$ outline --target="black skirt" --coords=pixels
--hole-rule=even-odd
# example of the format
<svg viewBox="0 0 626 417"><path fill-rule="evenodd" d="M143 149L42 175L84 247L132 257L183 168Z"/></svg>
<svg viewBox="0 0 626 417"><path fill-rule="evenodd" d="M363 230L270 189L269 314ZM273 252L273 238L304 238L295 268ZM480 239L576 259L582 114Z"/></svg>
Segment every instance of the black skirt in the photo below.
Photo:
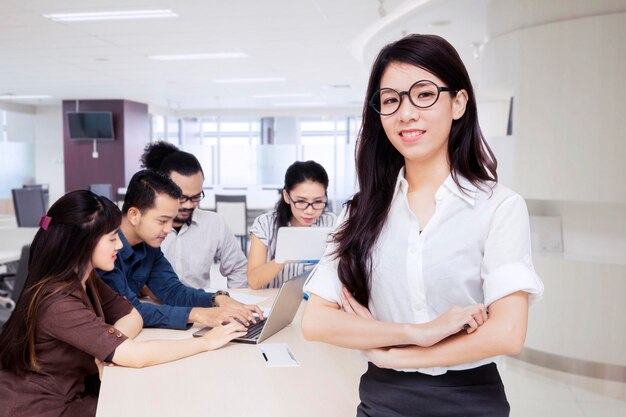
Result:
<svg viewBox="0 0 626 417"><path fill-rule="evenodd" d="M449 371L442 375L433 376L415 372L405 372L380 368L369 362L367 372L361 376L359 391L361 402L357 409L357 417L403 417L407 416L424 417L509 417L510 408L496 364L492 363L471 369L459 371Z"/></svg>

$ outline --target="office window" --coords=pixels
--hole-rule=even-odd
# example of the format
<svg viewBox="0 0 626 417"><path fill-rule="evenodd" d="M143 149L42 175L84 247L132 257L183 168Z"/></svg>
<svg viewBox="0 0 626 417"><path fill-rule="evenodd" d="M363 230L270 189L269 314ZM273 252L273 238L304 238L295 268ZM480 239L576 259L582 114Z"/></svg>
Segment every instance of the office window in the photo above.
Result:
<svg viewBox="0 0 626 417"><path fill-rule="evenodd" d="M281 186L286 168L296 160L315 160L323 165L328 172L330 181L329 197L334 200L337 207L354 192L354 146L361 121L360 117L333 116L327 117L293 117L293 142L261 145L261 117L214 116L188 117L181 119L154 115L152 122L152 137L160 136L178 145L182 149L195 155L202 164L205 175L205 187L272 185Z"/></svg>
<svg viewBox="0 0 626 417"><path fill-rule="evenodd" d="M2 141L7 141L7 136L6 117L6 112L4 111L0 111L0 130L2 133Z"/></svg>
<svg viewBox="0 0 626 417"><path fill-rule="evenodd" d="M160 115L153 114L151 117L151 141L160 141L165 140L166 134L165 117Z"/></svg>
<svg viewBox="0 0 626 417"><path fill-rule="evenodd" d="M181 126L184 122L179 118L171 116L165 116L156 114L152 114L149 119L151 119L150 126L151 131L150 135L151 141L166 141L178 146L181 144Z"/></svg>
<svg viewBox="0 0 626 417"><path fill-rule="evenodd" d="M180 139L181 121L179 118L168 116L165 117L166 123L166 140L171 143L178 146L180 143Z"/></svg>
<svg viewBox="0 0 626 417"><path fill-rule="evenodd" d="M333 209L337 211L341 204L355 192L354 148L356 136L361 122L360 118L352 117L302 117L300 121L301 140L300 138L301 152L301 160L314 160L323 165L329 176L329 187L328 191L329 199L335 202Z"/></svg>
<svg viewBox="0 0 626 417"><path fill-rule="evenodd" d="M258 147L260 144L260 119L256 118L224 117L220 117L218 124L219 156L219 181L221 185L252 185L258 183L258 172L257 161Z"/></svg>

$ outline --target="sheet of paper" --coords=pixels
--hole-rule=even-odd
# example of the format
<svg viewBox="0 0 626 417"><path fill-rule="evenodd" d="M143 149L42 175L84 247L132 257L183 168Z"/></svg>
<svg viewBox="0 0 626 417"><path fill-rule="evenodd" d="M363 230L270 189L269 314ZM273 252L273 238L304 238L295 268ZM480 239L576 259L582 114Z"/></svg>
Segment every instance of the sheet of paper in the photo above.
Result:
<svg viewBox="0 0 626 417"><path fill-rule="evenodd" d="M264 343L257 346L261 351L263 359L264 359L268 367L298 367L299 365L286 343Z"/></svg>

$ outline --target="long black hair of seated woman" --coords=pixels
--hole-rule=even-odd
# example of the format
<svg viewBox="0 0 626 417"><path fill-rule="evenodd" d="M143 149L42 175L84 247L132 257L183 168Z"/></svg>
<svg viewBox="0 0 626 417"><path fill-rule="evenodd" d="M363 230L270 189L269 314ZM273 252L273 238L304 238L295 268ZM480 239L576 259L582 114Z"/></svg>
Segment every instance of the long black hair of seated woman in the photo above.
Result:
<svg viewBox="0 0 626 417"><path fill-rule="evenodd" d="M356 167L359 190L347 204L349 218L338 230L334 237L337 248L334 255L338 258L338 274L343 285L365 306L369 302L372 266L371 261L372 249L382 230L390 208L398 172L404 164L404 158L393 146L385 134L379 114L368 105L370 99L380 87L380 82L384 72L391 63L401 63L416 66L433 74L454 90L466 90L468 97L465 113L461 118L453 121L448 142L448 158L453 180L461 188L458 177L459 173L477 187L492 182L497 182L497 160L485 141L479 126L475 96L467 71L456 50L440 36L412 34L384 47L373 64L363 111L363 120L356 149Z"/></svg>
<svg viewBox="0 0 626 417"><path fill-rule="evenodd" d="M283 190L290 194L293 189L298 185L304 182L309 181L317 182L323 185L325 193L329 184L329 179L326 171L322 165L312 160L307 161L297 161L288 167L285 174ZM275 209L277 214L276 231L281 227L288 226L292 216L291 206L284 199L282 192L279 199L276 204Z"/></svg>
<svg viewBox="0 0 626 417"><path fill-rule="evenodd" d="M35 349L38 317L42 302L52 297L68 294L81 286L81 280L90 270L92 257L95 247L102 236L119 228L121 221L121 212L117 206L109 200L86 190L77 190L64 195L50 207L47 214L51 219L47 229L39 228L31 245L27 279L22 293L16 303L16 307L0 335L0 367L19 375L23 374L25 370L38 370L38 366Z"/></svg>

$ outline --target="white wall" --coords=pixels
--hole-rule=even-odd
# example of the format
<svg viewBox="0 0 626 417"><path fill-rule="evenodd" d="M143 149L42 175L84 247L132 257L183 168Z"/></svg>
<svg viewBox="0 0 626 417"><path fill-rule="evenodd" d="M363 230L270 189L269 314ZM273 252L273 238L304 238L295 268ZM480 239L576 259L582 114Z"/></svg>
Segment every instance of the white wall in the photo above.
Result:
<svg viewBox="0 0 626 417"><path fill-rule="evenodd" d="M539 253L534 254L535 266L546 287L545 299L531 310L527 346L537 350L577 359L622 365L626 365L624 345L626 274L626 127L623 120L626 113L626 84L623 79L626 66L626 5L624 1L605 0L590 2L582 1L496 0L488 6L490 38L481 55L481 85L486 95L505 100L512 95L515 99L514 105L511 186L528 200L530 214L561 217L564 252L555 254Z"/></svg>
<svg viewBox="0 0 626 417"><path fill-rule="evenodd" d="M25 113L10 111L6 112L6 120L7 124L6 135L8 141L26 143L34 143L35 139L34 122L33 124L34 115L30 113Z"/></svg>
<svg viewBox="0 0 626 417"><path fill-rule="evenodd" d="M623 73L626 66L626 49L623 45L626 34L626 13L621 13L563 21L524 28L493 39L486 45L481 59L483 83L495 91L505 92L515 97L513 132L516 138L514 188L528 198L541 199L597 202L601 201L626 203L626 188L621 181L626 175L624 160L626 153L626 126L622 120L626 110L626 85L623 81Z"/></svg>
<svg viewBox="0 0 626 417"><path fill-rule="evenodd" d="M34 126L35 138L35 167L36 183L49 183L50 205L65 193L65 184L63 159L64 155L63 150L63 128L62 109L60 105L53 107L38 107L34 118L35 122Z"/></svg>

